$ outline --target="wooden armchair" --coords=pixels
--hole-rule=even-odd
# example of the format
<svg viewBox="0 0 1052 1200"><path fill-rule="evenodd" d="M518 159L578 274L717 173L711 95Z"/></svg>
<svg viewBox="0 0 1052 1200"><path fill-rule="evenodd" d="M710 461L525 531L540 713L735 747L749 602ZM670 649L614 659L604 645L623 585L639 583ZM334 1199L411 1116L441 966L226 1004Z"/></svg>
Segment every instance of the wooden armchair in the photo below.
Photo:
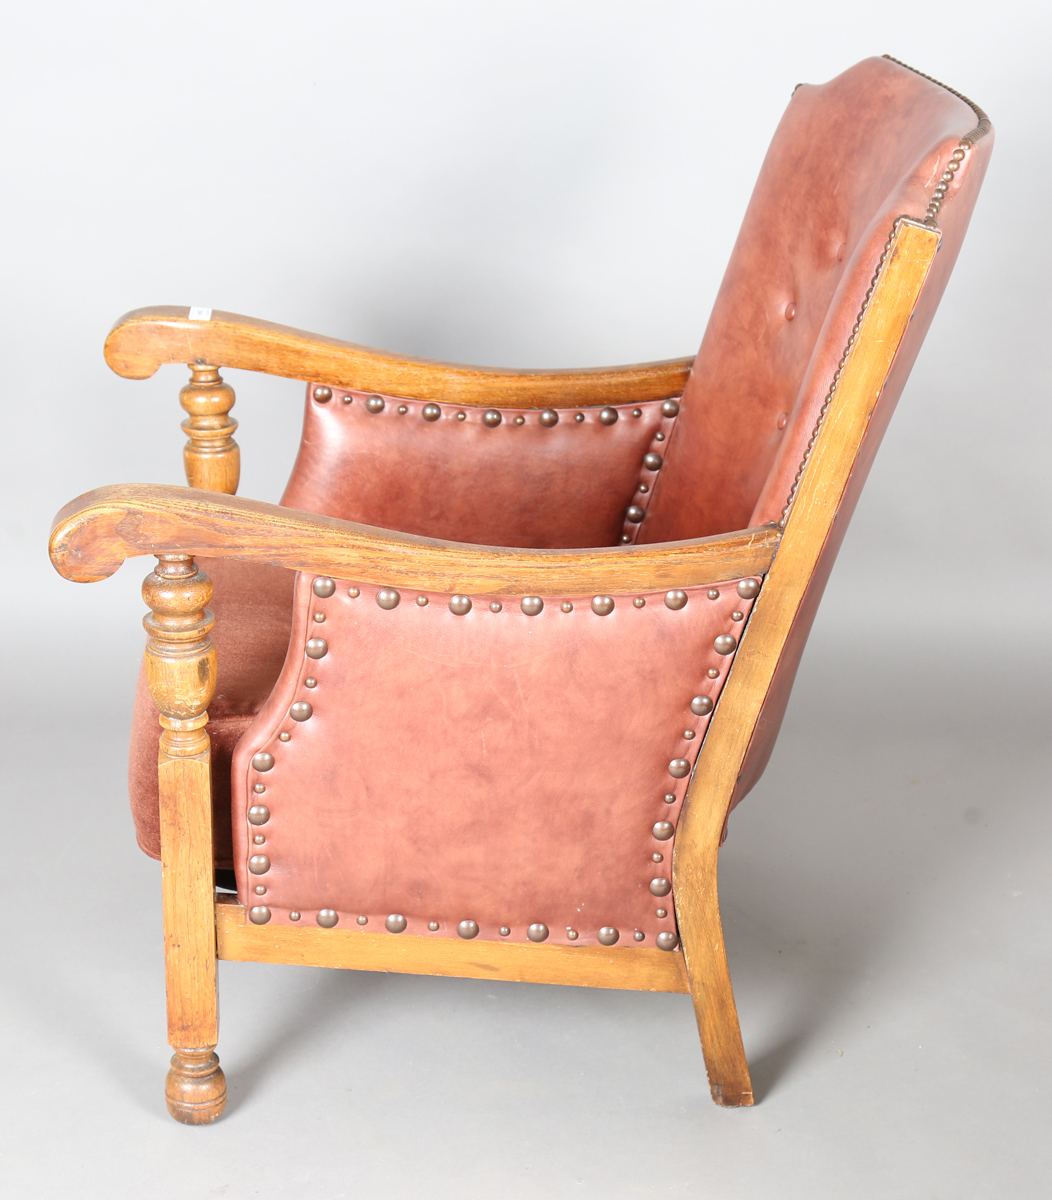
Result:
<svg viewBox="0 0 1052 1200"><path fill-rule="evenodd" d="M103 488L72 501L55 521L51 554L60 573L82 583L111 575L128 556L158 556L144 587L149 637L133 735L131 782L139 844L162 862L171 1069L165 1094L173 1117L192 1124L216 1119L226 1097L217 1057L216 958L691 993L714 1101L727 1106L753 1103L725 955L717 894L717 858L729 811L757 781L769 756L816 607L865 476L943 290L966 228L992 144L988 119L966 99L891 59L869 59L824 86L798 88L776 133L697 358L587 371L502 371L410 359L225 313L168 308L138 310L119 321L106 343L107 362L123 377L146 378L164 363L188 362L186 471L191 488L132 485ZM219 364L309 380L301 450L281 506L234 498L239 474L230 389L218 375Z"/></svg>

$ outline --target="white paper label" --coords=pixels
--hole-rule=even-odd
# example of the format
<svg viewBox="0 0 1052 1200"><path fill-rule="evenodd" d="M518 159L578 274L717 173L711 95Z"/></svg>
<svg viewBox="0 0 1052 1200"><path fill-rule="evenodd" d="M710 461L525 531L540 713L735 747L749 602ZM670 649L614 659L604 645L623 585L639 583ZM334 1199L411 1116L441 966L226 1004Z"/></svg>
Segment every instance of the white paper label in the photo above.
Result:
<svg viewBox="0 0 1052 1200"><path fill-rule="evenodd" d="M190 307L188 316L189 320L196 321L210 321L212 316L212 309L204 307Z"/></svg>

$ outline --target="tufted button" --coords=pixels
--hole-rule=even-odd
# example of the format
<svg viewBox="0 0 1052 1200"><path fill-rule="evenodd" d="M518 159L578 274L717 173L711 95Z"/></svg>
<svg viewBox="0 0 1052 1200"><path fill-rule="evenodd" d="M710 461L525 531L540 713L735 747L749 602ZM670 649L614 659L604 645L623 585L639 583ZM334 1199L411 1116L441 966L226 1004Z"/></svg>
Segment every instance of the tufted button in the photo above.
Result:
<svg viewBox="0 0 1052 1200"><path fill-rule="evenodd" d="M786 321L790 321L794 319L797 311L795 303L790 302L786 307L784 313Z"/></svg>
<svg viewBox="0 0 1052 1200"><path fill-rule="evenodd" d="M782 412L777 419L776 425L778 430L784 430L788 422L789 413L785 412Z"/></svg>

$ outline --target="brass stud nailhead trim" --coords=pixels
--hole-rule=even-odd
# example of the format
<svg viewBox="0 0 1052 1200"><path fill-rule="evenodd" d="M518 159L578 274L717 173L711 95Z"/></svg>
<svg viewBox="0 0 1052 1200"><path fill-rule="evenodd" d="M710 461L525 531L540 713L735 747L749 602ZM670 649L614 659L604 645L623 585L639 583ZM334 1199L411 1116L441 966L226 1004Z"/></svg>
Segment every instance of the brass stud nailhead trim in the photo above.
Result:
<svg viewBox="0 0 1052 1200"><path fill-rule="evenodd" d="M609 596L594 596L591 601L591 610L598 615L603 616L608 615L614 611L615 605L614 600Z"/></svg>
<svg viewBox="0 0 1052 1200"><path fill-rule="evenodd" d="M528 596L521 599L520 606L521 610L525 615L532 616L538 615L544 609L544 602L542 598L537 596Z"/></svg>
<svg viewBox="0 0 1052 1200"><path fill-rule="evenodd" d="M250 857L248 864L249 871L256 875L261 875L267 873L270 869L271 864L269 858L265 855L254 855Z"/></svg>
<svg viewBox="0 0 1052 1200"><path fill-rule="evenodd" d="M385 921L385 927L388 932L397 934L403 932L407 926L407 919L402 914L390 914Z"/></svg>
<svg viewBox="0 0 1052 1200"><path fill-rule="evenodd" d="M270 818L270 811L268 807L264 805L254 805L249 808L247 816L249 823L256 826L260 826L266 824Z"/></svg>
<svg viewBox="0 0 1052 1200"><path fill-rule="evenodd" d="M366 408L370 413L377 414L383 411L385 407L385 402L382 396L376 395L371 395L366 401Z"/></svg>
<svg viewBox="0 0 1052 1200"><path fill-rule="evenodd" d="M597 934L597 939L600 944L606 946L611 946L617 943L619 939L619 931L614 927L601 927Z"/></svg>
<svg viewBox="0 0 1052 1200"><path fill-rule="evenodd" d="M677 589L665 593L664 602L668 608L674 610L679 610L686 606L688 602L687 592Z"/></svg>
<svg viewBox="0 0 1052 1200"><path fill-rule="evenodd" d="M668 768L668 773L674 778L685 778L690 772L691 767L689 760L682 758L677 758L670 761Z"/></svg>
<svg viewBox="0 0 1052 1200"><path fill-rule="evenodd" d="M318 660L325 657L328 652L328 644L326 640L322 638L311 638L306 642L305 649L305 653L307 657L313 660Z"/></svg>
<svg viewBox="0 0 1052 1200"><path fill-rule="evenodd" d="M318 925L324 928L334 928L338 923L339 917L337 911L330 909L323 909L318 912L316 919Z"/></svg>
<svg viewBox="0 0 1052 1200"><path fill-rule="evenodd" d="M326 577L316 577L312 585L312 589L315 595L321 598L328 598L334 594L336 586L335 582L332 578Z"/></svg>
<svg viewBox="0 0 1052 1200"><path fill-rule="evenodd" d="M528 939L534 942L543 942L549 937L549 929L544 923L532 923L527 930L527 935Z"/></svg>
<svg viewBox="0 0 1052 1200"><path fill-rule="evenodd" d="M713 641L714 648L718 654L726 656L734 652L737 645L736 639L731 635L720 635Z"/></svg>
<svg viewBox="0 0 1052 1200"><path fill-rule="evenodd" d="M386 610L392 610L397 607L401 599L400 594L395 588L381 588L376 595L376 601L379 607Z"/></svg>
<svg viewBox="0 0 1052 1200"><path fill-rule="evenodd" d="M270 908L265 906L253 906L249 912L249 918L252 923L259 925L268 923L271 919L272 914Z"/></svg>
<svg viewBox="0 0 1052 1200"><path fill-rule="evenodd" d="M312 705L308 702L304 701L298 701L291 705L289 712L290 717L297 722L303 722L311 718L313 711Z"/></svg>
<svg viewBox="0 0 1052 1200"><path fill-rule="evenodd" d="M430 422L438 420L441 415L441 409L437 404L429 403L422 410L422 415L424 420Z"/></svg>
<svg viewBox="0 0 1052 1200"><path fill-rule="evenodd" d="M672 890L672 886L669 880L665 878L655 878L650 882L649 889L652 894L656 896L664 896L669 894Z"/></svg>
<svg viewBox="0 0 1052 1200"><path fill-rule="evenodd" d="M332 392L330 388L325 386L315 387L313 395L316 402L324 404L328 402L332 396Z"/></svg>
<svg viewBox="0 0 1052 1200"><path fill-rule="evenodd" d="M457 931L459 936L463 939L470 940L476 937L479 932L479 926L475 921L468 919L464 919L458 924Z"/></svg>
<svg viewBox="0 0 1052 1200"><path fill-rule="evenodd" d="M451 597L448 605L450 612L456 615L465 615L472 609L472 602L469 596L463 595L455 595Z"/></svg>
<svg viewBox="0 0 1052 1200"><path fill-rule="evenodd" d="M257 771L263 773L270 771L275 765L274 757L268 752L264 751L260 751L253 756L251 766Z"/></svg>
<svg viewBox="0 0 1052 1200"><path fill-rule="evenodd" d="M542 426L549 427L555 426L559 420L559 415L554 409L545 409L540 414L539 420Z"/></svg>

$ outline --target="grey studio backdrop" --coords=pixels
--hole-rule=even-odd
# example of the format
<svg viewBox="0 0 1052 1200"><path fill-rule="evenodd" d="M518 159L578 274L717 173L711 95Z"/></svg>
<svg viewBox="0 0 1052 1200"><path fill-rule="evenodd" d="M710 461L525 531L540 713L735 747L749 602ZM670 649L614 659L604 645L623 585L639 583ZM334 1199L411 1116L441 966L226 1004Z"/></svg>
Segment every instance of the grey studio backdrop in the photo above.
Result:
<svg viewBox="0 0 1052 1200"><path fill-rule="evenodd" d="M9 1197L544 1197L619 1196L933 1198L1048 1195L1049 1105L1048 506L1049 12L1035 3L725 5L677 3L122 3L13 5L3 18L4 504L3 1011L5 1078L0 1107L0 1183ZM165 1040L158 867L135 848L124 790L124 747L140 641L142 559L103 584L78 588L57 578L43 551L51 515L93 485L127 481L182 482L178 367L138 384L112 376L100 356L105 332L124 310L157 302L214 306L418 355L509 366L592 365L676 356L695 350L766 145L797 81L823 82L862 57L888 51L976 97L998 126L998 147L957 271L873 472L814 631L779 747L762 784L733 818L720 874L731 965L760 1105L723 1112L709 1102L689 998L223 963L221 1055L232 1093L224 1120L203 1130L178 1127L164 1112ZM303 386L234 371L245 496L277 500L297 446Z"/></svg>

